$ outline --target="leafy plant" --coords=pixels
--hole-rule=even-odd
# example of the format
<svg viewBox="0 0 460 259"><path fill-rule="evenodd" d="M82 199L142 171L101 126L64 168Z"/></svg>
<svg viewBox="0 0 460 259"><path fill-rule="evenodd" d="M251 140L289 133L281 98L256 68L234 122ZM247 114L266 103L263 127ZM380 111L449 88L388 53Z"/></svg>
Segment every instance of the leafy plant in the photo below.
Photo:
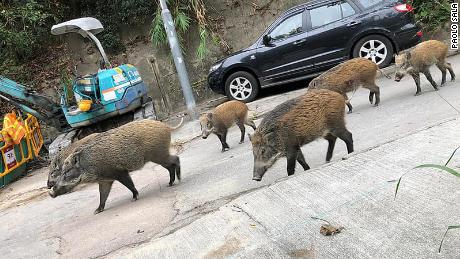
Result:
<svg viewBox="0 0 460 259"><path fill-rule="evenodd" d="M203 59L206 55L208 51L207 44L209 36L209 29L207 25L206 14L203 1L201 0L167 0L168 7L173 17L179 40L181 45L181 49L185 52L184 43L184 35L189 32L192 19L198 26L199 38L200 42L196 52L198 58ZM151 40L155 46L166 45L168 41L163 22L160 8L158 8L154 16L151 27Z"/></svg>
<svg viewBox="0 0 460 259"><path fill-rule="evenodd" d="M447 161L444 165L432 164L424 164L413 168L413 169L428 168L432 168L441 170L441 171L449 173L457 177L460 177L460 173L452 168L448 167L449 162L451 161L453 157L460 148L459 146L451 155ZM454 225L452 226L448 226L448 227L440 243L439 250L437 251L441 252L442 246L445 238L448 232L453 229L460 229L460 225ZM402 175L399 179L396 186L395 193L395 198L396 198L402 179L405 175L411 172L412 171L409 171Z"/></svg>
<svg viewBox="0 0 460 259"><path fill-rule="evenodd" d="M423 0L412 0L408 2L414 7L415 15L417 20L422 26L425 30L429 31L433 31L443 26L450 20L450 1L446 0L429 0L431 1Z"/></svg>
<svg viewBox="0 0 460 259"><path fill-rule="evenodd" d="M53 24L61 18L65 9L59 3L49 0L43 1L26 0L28 1L0 1L0 60L6 60L13 61L13 63L23 62L37 55L43 48L44 43L51 40L49 30Z"/></svg>

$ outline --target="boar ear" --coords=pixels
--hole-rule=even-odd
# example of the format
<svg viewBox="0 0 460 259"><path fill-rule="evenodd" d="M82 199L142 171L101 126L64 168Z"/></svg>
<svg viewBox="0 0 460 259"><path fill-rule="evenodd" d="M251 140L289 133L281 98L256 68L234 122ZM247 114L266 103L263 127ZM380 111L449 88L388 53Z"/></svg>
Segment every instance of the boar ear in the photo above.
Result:
<svg viewBox="0 0 460 259"><path fill-rule="evenodd" d="M212 120L213 116L213 114L211 113L207 113L207 118L210 120Z"/></svg>
<svg viewBox="0 0 460 259"><path fill-rule="evenodd" d="M264 141L266 142L270 142L270 141L273 137L275 133L273 132L271 132L264 135Z"/></svg>
<svg viewBox="0 0 460 259"><path fill-rule="evenodd" d="M80 155L81 151L79 152L77 152L73 154L72 161L73 165L77 168L79 168L80 164Z"/></svg>

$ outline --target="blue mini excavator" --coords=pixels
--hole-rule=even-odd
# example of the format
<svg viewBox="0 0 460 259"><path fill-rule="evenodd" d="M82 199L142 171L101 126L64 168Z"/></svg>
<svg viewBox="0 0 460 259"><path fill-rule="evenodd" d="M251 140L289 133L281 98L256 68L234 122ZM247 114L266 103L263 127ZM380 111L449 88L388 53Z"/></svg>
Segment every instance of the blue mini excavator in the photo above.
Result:
<svg viewBox="0 0 460 259"><path fill-rule="evenodd" d="M76 138L81 138L90 133L104 131L118 126L131 120L146 118L156 118L152 100L147 93L147 88L135 67L129 64L125 64L112 68L110 63L100 42L95 35L103 30L102 24L96 18L79 18L55 25L51 29L52 35L61 35L69 33L76 33L93 41L102 57L99 70L92 74L81 76L76 72L71 89L64 88L60 105L26 87L4 77L0 76L0 98L9 102L27 113L31 114L62 132L49 147L51 157L67 146ZM81 134L84 130L87 134Z"/></svg>

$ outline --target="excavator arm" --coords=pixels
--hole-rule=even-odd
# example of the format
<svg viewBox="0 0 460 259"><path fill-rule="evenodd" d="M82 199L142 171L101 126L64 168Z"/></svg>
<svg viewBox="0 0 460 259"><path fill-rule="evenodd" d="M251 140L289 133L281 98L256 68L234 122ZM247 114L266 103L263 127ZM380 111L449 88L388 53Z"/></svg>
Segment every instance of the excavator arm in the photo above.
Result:
<svg viewBox="0 0 460 259"><path fill-rule="evenodd" d="M65 119L65 117L60 106L52 101L48 98L39 94L32 90L31 90L24 86L2 76L0 76L0 98L10 103L19 109L34 116L60 131L62 132L67 130L69 126Z"/></svg>

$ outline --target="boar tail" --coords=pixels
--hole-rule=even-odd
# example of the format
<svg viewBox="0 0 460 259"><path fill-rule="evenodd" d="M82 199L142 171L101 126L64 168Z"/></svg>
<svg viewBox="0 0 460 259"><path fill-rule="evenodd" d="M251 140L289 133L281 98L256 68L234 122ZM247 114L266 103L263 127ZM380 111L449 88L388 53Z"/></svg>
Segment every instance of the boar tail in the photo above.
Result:
<svg viewBox="0 0 460 259"><path fill-rule="evenodd" d="M383 72L383 70L378 67L379 72L388 79L392 80L390 79L392 79L391 76L390 76L387 74Z"/></svg>
<svg viewBox="0 0 460 259"><path fill-rule="evenodd" d="M180 122L177 126L173 127L169 127L172 129L170 130L175 130L179 128L183 125L184 119L184 117L182 117Z"/></svg>

